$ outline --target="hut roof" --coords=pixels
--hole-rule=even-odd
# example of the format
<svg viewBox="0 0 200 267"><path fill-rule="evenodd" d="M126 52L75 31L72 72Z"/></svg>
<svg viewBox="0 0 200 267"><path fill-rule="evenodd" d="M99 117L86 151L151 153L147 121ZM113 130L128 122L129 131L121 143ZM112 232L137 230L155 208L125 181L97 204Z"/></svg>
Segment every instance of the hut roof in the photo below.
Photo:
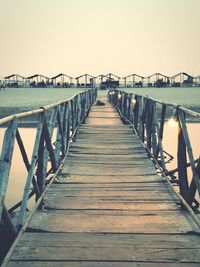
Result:
<svg viewBox="0 0 200 267"><path fill-rule="evenodd" d="M23 79L27 79L23 76L18 74L14 74L4 77L4 79L9 79L14 77L18 77Z"/></svg>
<svg viewBox="0 0 200 267"><path fill-rule="evenodd" d="M67 78L73 79L73 77L67 75L62 73L59 74L51 78L53 80L62 76L69 77Z"/></svg>
<svg viewBox="0 0 200 267"><path fill-rule="evenodd" d="M35 74L26 78L27 79L31 79L35 78L40 77L47 79L48 79L50 78L41 74Z"/></svg>

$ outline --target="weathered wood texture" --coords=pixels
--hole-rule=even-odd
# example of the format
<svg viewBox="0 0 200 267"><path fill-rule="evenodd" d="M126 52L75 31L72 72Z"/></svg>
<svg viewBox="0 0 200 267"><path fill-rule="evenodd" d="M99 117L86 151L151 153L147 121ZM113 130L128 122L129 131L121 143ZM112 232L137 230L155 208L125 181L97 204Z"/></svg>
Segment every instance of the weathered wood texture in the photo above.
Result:
<svg viewBox="0 0 200 267"><path fill-rule="evenodd" d="M8 264L9 267L41 266L102 267L120 266L129 267L143 266L148 267L168 266L173 267L196 267L200 265L200 247L199 232L186 212L180 209L178 198L165 181L155 171L152 161L148 159L144 149L129 127L122 124L115 110L106 102L105 106L93 106L86 124L80 127L76 140L71 147L70 152L62 171L57 180L50 188L44 200L45 210L36 212L14 251Z"/></svg>

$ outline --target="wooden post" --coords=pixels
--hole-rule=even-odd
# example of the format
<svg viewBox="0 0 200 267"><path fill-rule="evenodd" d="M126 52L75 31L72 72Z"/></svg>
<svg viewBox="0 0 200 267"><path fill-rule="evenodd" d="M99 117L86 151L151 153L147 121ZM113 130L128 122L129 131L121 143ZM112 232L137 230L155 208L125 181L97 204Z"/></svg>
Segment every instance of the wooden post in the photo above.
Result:
<svg viewBox="0 0 200 267"><path fill-rule="evenodd" d="M187 200L188 192L188 184L187 169L187 165L186 146L183 134L183 132L178 116L178 148L177 157L178 171L179 185L180 193L185 200ZM184 119L185 121L185 117L184 115Z"/></svg>
<svg viewBox="0 0 200 267"><path fill-rule="evenodd" d="M197 187L194 179L192 179L188 192L187 201L190 206L192 206L193 203L195 199L195 195L197 190ZM196 170L197 175L200 177L200 159L199 157L197 165Z"/></svg>
<svg viewBox="0 0 200 267"><path fill-rule="evenodd" d="M142 96L138 96L138 134L140 138L141 139L142 139L143 131L143 120L142 116L143 110L143 100Z"/></svg>
<svg viewBox="0 0 200 267"><path fill-rule="evenodd" d="M151 151L152 143L151 144L152 134L152 106L150 101L148 98L147 103L147 107L146 122L146 126L147 142L147 146L150 151Z"/></svg>
<svg viewBox="0 0 200 267"><path fill-rule="evenodd" d="M0 219L3 209L4 201L8 183L9 176L11 164L13 153L14 148L14 144L17 128L17 120L13 120L10 124L5 133L3 142L2 151L0 159L0 171L1 175L0 184Z"/></svg>
<svg viewBox="0 0 200 267"><path fill-rule="evenodd" d="M71 100L70 102L71 106L70 104L71 108L70 111L71 109L70 115L71 113L71 121L72 133L73 133L75 129L74 126L74 118L75 120L74 115L74 100Z"/></svg>
<svg viewBox="0 0 200 267"><path fill-rule="evenodd" d="M145 139L146 123L147 109L148 107L147 102L147 98L145 97L143 97L143 107L141 119L141 124L142 122L141 129L141 135L140 137L142 142L144 143Z"/></svg>
<svg viewBox="0 0 200 267"><path fill-rule="evenodd" d="M44 142L45 137L44 130L44 125L43 127L40 140L39 143L38 155L37 166L36 174L37 180L37 184L41 193L44 191L45 184L44 179L45 181L45 177L43 177L44 160L44 153L45 149ZM36 202L39 198L38 195L37 197L36 195ZM42 205L39 207L42 208Z"/></svg>
<svg viewBox="0 0 200 267"><path fill-rule="evenodd" d="M153 128L151 128L152 134L152 148L153 152L152 150L154 156L155 156L157 148L157 143L156 128L156 120L155 122L156 114L155 116L156 109L156 105L155 101L151 101L152 109L152 123L151 127Z"/></svg>
<svg viewBox="0 0 200 267"><path fill-rule="evenodd" d="M162 104L161 118L160 123L158 134L158 139L162 142L163 137L164 127L165 120L167 107L165 104ZM158 158L159 152L159 143L157 149L157 150L155 154L155 157Z"/></svg>
<svg viewBox="0 0 200 267"><path fill-rule="evenodd" d="M127 116L128 120L130 120L131 108L132 94L128 94L128 103L127 112Z"/></svg>
<svg viewBox="0 0 200 267"><path fill-rule="evenodd" d="M87 74L85 74L85 89L87 86Z"/></svg>
<svg viewBox="0 0 200 267"><path fill-rule="evenodd" d="M68 111L69 113L68 107L68 103L65 103L65 106L63 120L63 130L64 146L64 153L66 153L68 141L68 134L67 136L68 128Z"/></svg>
<svg viewBox="0 0 200 267"><path fill-rule="evenodd" d="M200 195L200 182L199 177L196 172L195 161L193 155L192 147L191 146L189 137L187 129L185 120L183 111L182 110L178 110L178 115L180 122L184 138L184 139L186 146L188 155L190 162L193 175L193 178L191 178L195 181L199 195Z"/></svg>
<svg viewBox="0 0 200 267"><path fill-rule="evenodd" d="M138 127L138 123L139 111L139 96L137 95L135 96L136 102L134 108L134 127L137 132Z"/></svg>
<svg viewBox="0 0 200 267"><path fill-rule="evenodd" d="M164 117L162 119L162 114L161 117L161 124L163 123L163 125L159 127L159 124L157 114L156 108L155 107L154 114L154 119L155 127L157 135L157 139L158 141L156 149L154 155L155 158L158 159L158 155L160 154L161 160L161 166L164 171L166 170L165 160L163 148L162 141L163 135L163 131L164 127L163 129L164 124L162 121ZM161 128L162 128L162 132L160 133Z"/></svg>
<svg viewBox="0 0 200 267"><path fill-rule="evenodd" d="M62 156L63 158L63 153L64 153L62 148L63 146L62 130L61 125L61 108L60 106L57 114L57 133L56 140L55 153L56 163L58 164L60 160L60 152L62 152Z"/></svg>

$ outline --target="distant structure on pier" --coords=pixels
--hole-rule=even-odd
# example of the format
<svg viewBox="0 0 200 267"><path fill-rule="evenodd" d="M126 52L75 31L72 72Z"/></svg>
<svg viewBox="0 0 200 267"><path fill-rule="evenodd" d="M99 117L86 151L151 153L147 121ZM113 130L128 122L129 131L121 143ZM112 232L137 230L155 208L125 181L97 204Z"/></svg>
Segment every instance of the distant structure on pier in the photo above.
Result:
<svg viewBox="0 0 200 267"><path fill-rule="evenodd" d="M75 78L76 82L76 86L79 87L91 88L92 87L95 85L95 77L89 74L84 74Z"/></svg>
<svg viewBox="0 0 200 267"><path fill-rule="evenodd" d="M101 74L97 76L94 76L90 74L83 74L74 78L64 73L60 73L52 77L48 77L44 75L40 74L35 74L28 77L23 76L18 74L14 74L7 76L0 80L6 87L26 87L37 88L35 87L43 88L47 87L62 88L68 88L72 87L83 88L90 88L97 87L102 89L124 87L156 87L160 88L165 87L200 87L200 75L195 77L185 72L181 72L172 76L168 76L160 73L155 73L146 77L135 73L122 77L112 73L105 74Z"/></svg>
<svg viewBox="0 0 200 267"><path fill-rule="evenodd" d="M74 86L73 81L73 77L67 75L62 73L59 74L51 78L51 85L53 85L53 87L72 87Z"/></svg>

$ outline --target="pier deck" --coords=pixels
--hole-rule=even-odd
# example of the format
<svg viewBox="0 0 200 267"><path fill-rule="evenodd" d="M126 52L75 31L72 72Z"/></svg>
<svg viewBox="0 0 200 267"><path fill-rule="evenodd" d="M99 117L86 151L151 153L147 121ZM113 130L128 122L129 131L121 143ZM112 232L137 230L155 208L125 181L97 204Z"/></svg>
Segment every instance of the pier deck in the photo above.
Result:
<svg viewBox="0 0 200 267"><path fill-rule="evenodd" d="M75 142L71 146L69 156L66 160L64 167L56 182L51 186L44 199L45 210L36 212L13 252L7 266L11 267L24 266L40 267L47 266L93 267L112 266L128 267L133 266L156 267L160 266L181 267L200 266L200 242L196 226L186 212L180 209L178 198L164 179L158 175L152 162L147 156L145 150L129 126L123 125L117 113L111 105L105 100L106 106L93 106L86 123L80 126Z"/></svg>

